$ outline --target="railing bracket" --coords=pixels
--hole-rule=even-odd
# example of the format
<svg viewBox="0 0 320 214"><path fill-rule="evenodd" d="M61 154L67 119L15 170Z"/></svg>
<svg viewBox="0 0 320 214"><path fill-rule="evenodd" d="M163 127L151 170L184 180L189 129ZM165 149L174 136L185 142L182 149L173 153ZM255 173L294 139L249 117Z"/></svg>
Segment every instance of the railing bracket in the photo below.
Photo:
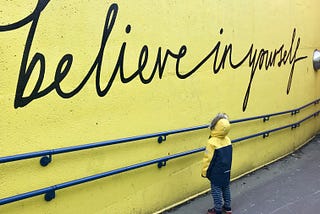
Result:
<svg viewBox="0 0 320 214"><path fill-rule="evenodd" d="M166 166L166 161L160 161L162 162L158 162L158 168L163 168L161 167Z"/></svg>
<svg viewBox="0 0 320 214"><path fill-rule="evenodd" d="M266 116L263 118L263 122L269 121L270 117L271 116Z"/></svg>
<svg viewBox="0 0 320 214"><path fill-rule="evenodd" d="M158 143L160 144L164 141L166 141L166 135L162 135L158 137Z"/></svg>
<svg viewBox="0 0 320 214"><path fill-rule="evenodd" d="M300 123L295 123L297 124L293 124L291 127L291 129L296 129L294 128L300 127Z"/></svg>
<svg viewBox="0 0 320 214"><path fill-rule="evenodd" d="M291 115L295 115L299 113L301 111L299 110L293 110L291 113Z"/></svg>
<svg viewBox="0 0 320 214"><path fill-rule="evenodd" d="M52 191L48 191L46 194L45 192L44 199L49 202L50 201L55 198L55 191L53 190Z"/></svg>
<svg viewBox="0 0 320 214"><path fill-rule="evenodd" d="M43 156L40 160L40 165L44 167L48 165L50 162L51 164L52 158L52 156L50 155L46 155L48 156Z"/></svg>

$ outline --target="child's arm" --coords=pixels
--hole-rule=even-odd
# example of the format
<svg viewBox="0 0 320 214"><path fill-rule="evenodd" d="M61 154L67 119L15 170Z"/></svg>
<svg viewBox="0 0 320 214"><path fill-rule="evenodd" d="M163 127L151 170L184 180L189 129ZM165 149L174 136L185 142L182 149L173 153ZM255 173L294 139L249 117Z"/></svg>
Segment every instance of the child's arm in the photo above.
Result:
<svg viewBox="0 0 320 214"><path fill-rule="evenodd" d="M208 142L207 146L206 147L206 151L205 149L204 156L202 162L202 171L201 175L202 177L206 177L206 174L211 161L214 154L215 147L213 146L215 145L213 145Z"/></svg>

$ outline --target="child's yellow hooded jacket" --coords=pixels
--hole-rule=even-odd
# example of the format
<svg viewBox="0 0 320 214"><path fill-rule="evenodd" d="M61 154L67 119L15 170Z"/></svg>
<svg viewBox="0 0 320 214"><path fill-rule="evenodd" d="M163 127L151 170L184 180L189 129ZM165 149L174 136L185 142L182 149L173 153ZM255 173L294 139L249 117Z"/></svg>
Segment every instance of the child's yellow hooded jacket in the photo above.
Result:
<svg viewBox="0 0 320 214"><path fill-rule="evenodd" d="M232 161L232 147L230 139L227 135L230 129L230 122L226 119L220 119L212 130L208 141L204 155L203 161L202 176L208 178L214 185L219 186L224 186L229 185L230 181L230 173Z"/></svg>

